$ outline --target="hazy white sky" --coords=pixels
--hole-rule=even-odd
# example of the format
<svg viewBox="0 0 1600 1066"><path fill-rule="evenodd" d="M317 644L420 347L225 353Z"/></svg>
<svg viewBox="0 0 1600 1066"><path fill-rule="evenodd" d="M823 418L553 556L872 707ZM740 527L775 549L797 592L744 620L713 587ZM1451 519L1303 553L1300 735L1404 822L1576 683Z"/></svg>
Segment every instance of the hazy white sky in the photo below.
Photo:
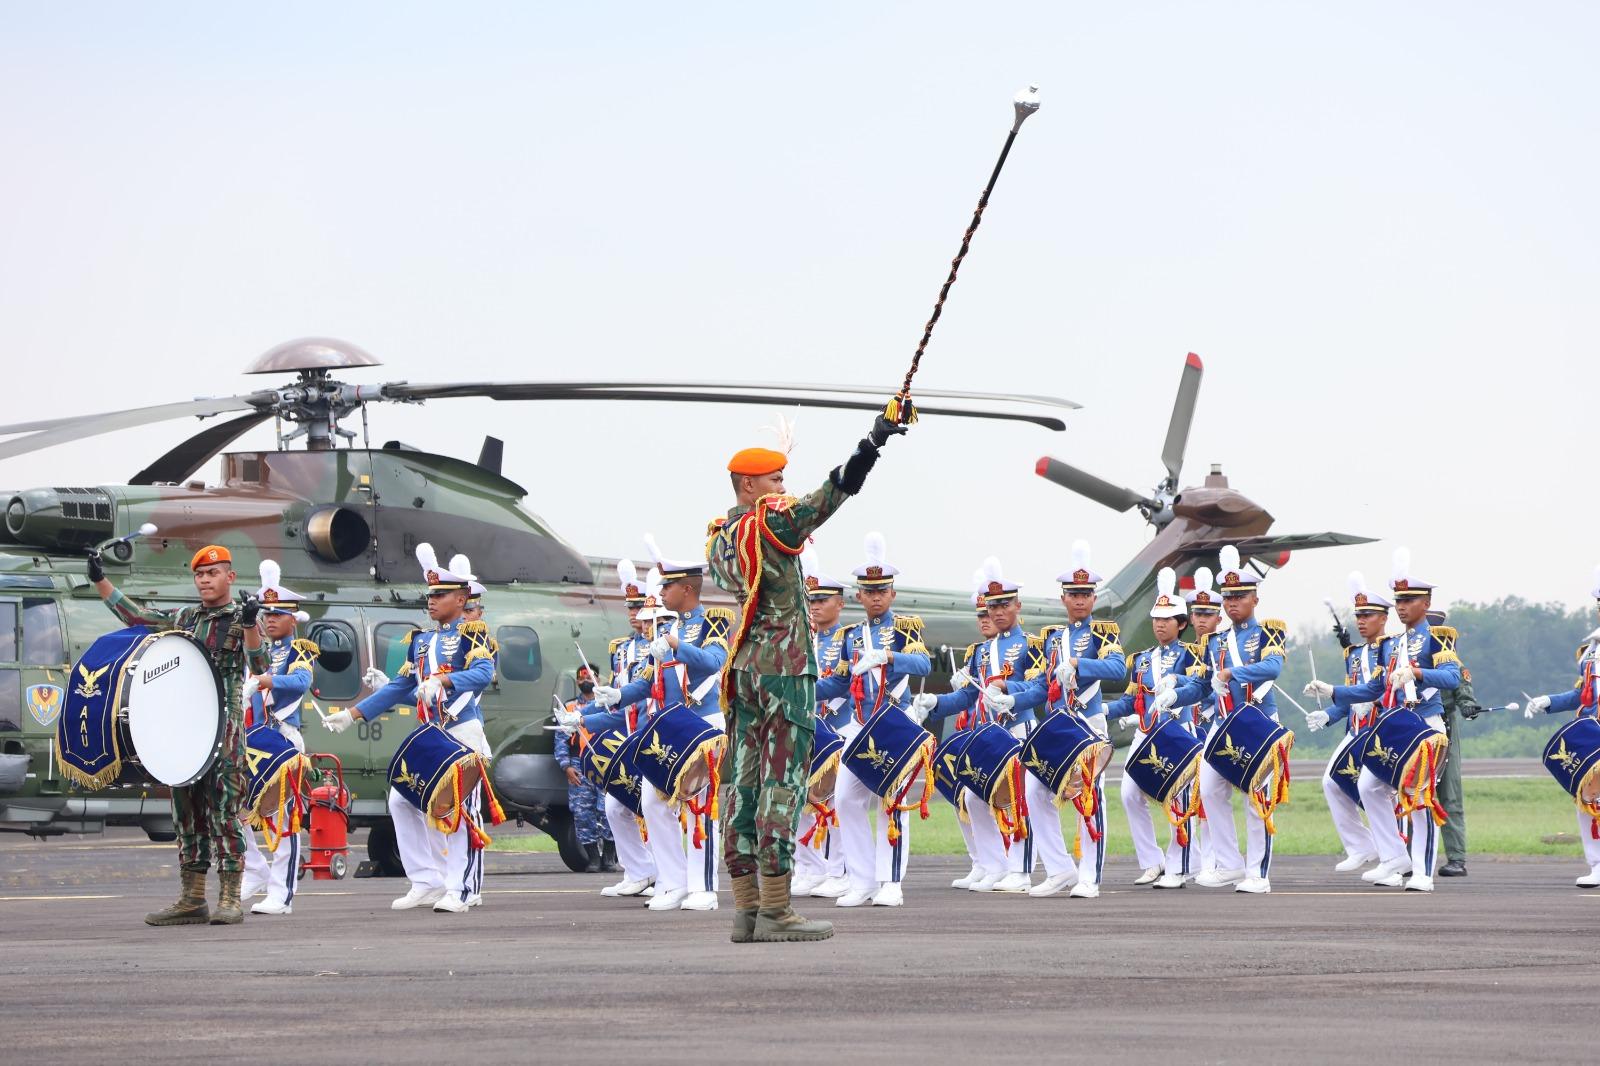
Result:
<svg viewBox="0 0 1600 1066"><path fill-rule="evenodd" d="M820 548L831 571L857 564L862 533L877 527L910 581L964 586L983 554L996 553L1029 592L1048 593L1072 537L1087 536L1108 575L1149 536L1138 515L1109 512L1036 478L1033 461L1047 452L1142 490L1160 478L1159 446L1185 351L1199 351L1208 367L1183 482L1197 483L1214 460L1289 533L1334 529L1384 538L1380 546L1300 554L1262 590L1267 613L1313 619L1353 566L1385 579L1391 546L1405 542L1448 601L1506 594L1583 603L1595 561L1596 292L1600 282L1598 7L1581 3L1241 3L793 5L25 4L0 4L0 346L17 420L151 404L256 387L236 372L273 343L313 333L349 338L386 362L356 381L662 377L897 382L1009 123L1011 93L1036 80L1046 103L1021 136L917 380L924 386L1051 393L1084 403L1067 430L927 421L890 449L865 494L825 529ZM520 405L458 401L373 411L374 434L472 458L486 430L506 439L507 472L530 487L529 505L589 553L638 553L647 527L674 556L697 550L706 518L726 506L725 457L772 417L758 408ZM0 485L119 482L196 428L192 420L123 433L0 463ZM803 489L846 455L866 416L806 413L790 479ZM643 432L671 437L667 450L636 447Z"/></svg>

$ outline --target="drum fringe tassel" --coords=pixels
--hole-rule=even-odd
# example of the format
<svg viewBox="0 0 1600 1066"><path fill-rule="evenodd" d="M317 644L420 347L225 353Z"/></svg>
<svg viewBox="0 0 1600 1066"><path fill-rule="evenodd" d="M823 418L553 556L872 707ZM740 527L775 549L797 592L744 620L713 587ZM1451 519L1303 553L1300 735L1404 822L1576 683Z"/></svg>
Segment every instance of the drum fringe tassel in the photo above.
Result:
<svg viewBox="0 0 1600 1066"><path fill-rule="evenodd" d="M1188 827L1189 821L1200 814L1200 800L1197 780L1199 763L1198 757L1190 769L1174 784L1165 807L1170 826L1174 830L1177 843L1181 847L1187 847L1191 841Z"/></svg>
<svg viewBox="0 0 1600 1066"><path fill-rule="evenodd" d="M892 798L886 799L884 805L887 824L887 838L891 845L898 844L901 835L894 814L916 810L924 821L930 816L929 801L934 788L934 772L933 759L936 743L933 735L928 735L918 748L909 762L911 768L888 790ZM919 801L914 804L905 804L904 800L915 784L920 774L924 783Z"/></svg>
<svg viewBox="0 0 1600 1066"><path fill-rule="evenodd" d="M1268 835L1275 835L1273 813L1278 806L1289 803L1290 774L1289 759L1295 736L1293 732L1288 732L1274 744L1266 770L1261 776L1265 777L1270 774L1271 780L1252 790L1249 795L1252 807L1263 822Z"/></svg>
<svg viewBox="0 0 1600 1066"><path fill-rule="evenodd" d="M78 767L63 760L63 750L61 745L56 744L55 757L57 768L67 780L87 790L94 791L102 790L113 784L122 772L122 761L113 729L112 750L112 760L107 766L93 774L86 773Z"/></svg>
<svg viewBox="0 0 1600 1066"><path fill-rule="evenodd" d="M719 795L720 789L719 773L723 754L727 746L726 735L719 735L705 741L685 756L685 765L691 765L697 760L703 759L707 767L708 782L704 788L707 798L702 804L692 795L670 797L671 802L680 803L680 825L684 822L686 815L693 818L693 846L697 849L703 849L706 837L704 823L707 816L714 822L720 821Z"/></svg>
<svg viewBox="0 0 1600 1066"><path fill-rule="evenodd" d="M464 824L468 827L468 849L484 850L492 845L492 839L478 822L467 812L464 804L463 767L469 760L463 759L438 783L426 799L427 810L431 812L436 806L436 799L444 789L449 788L451 815L441 818L429 814L428 818L434 828L446 834L452 834ZM480 764L482 770L480 786L484 792L490 825L499 825L507 819L491 784L487 761L475 752L472 757Z"/></svg>
<svg viewBox="0 0 1600 1066"><path fill-rule="evenodd" d="M282 839L298 834L302 827L305 808L303 794L304 776L311 763L303 754L285 763L272 778L263 785L260 794L262 800L276 789L280 798L277 809L269 818L268 813L257 808L247 812L251 828L262 830L268 853L274 853Z"/></svg>
<svg viewBox="0 0 1600 1066"><path fill-rule="evenodd" d="M799 838L799 843L804 846L811 846L820 851L826 846L830 830L838 827L839 821L836 810L824 803L816 801L807 801L815 816L812 826Z"/></svg>
<svg viewBox="0 0 1600 1066"><path fill-rule="evenodd" d="M1445 733L1437 733L1425 739L1407 766L1402 777L1401 788L1397 790L1396 813L1403 817L1420 810L1429 810L1436 826L1443 826L1447 820L1447 815L1436 794L1436 779L1438 767L1441 761L1440 752L1447 747L1448 741Z"/></svg>

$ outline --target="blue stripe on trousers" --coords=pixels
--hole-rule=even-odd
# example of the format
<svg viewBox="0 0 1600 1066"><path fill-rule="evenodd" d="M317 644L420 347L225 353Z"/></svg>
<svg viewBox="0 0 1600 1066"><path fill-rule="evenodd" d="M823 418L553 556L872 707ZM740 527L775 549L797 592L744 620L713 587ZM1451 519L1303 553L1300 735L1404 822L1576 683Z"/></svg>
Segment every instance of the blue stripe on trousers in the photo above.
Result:
<svg viewBox="0 0 1600 1066"><path fill-rule="evenodd" d="M294 834L289 839L290 849L287 867L285 904L290 904L295 896L299 869L299 841L298 834Z"/></svg>
<svg viewBox="0 0 1600 1066"><path fill-rule="evenodd" d="M1259 876L1265 879L1269 877L1274 835L1263 826L1263 830L1265 837L1265 843L1263 859L1259 871Z"/></svg>
<svg viewBox="0 0 1600 1066"><path fill-rule="evenodd" d="M896 832L896 839L892 847L892 853L891 874L893 883L900 883L902 876L903 846L904 836L903 827L903 813L897 810L892 816Z"/></svg>
<svg viewBox="0 0 1600 1066"><path fill-rule="evenodd" d="M1095 820L1096 828L1100 838L1097 844L1096 869L1096 885L1100 884L1103 879L1103 869L1106 849L1105 828L1104 793L1103 787L1097 784L1095 789L1096 799L1096 811Z"/></svg>

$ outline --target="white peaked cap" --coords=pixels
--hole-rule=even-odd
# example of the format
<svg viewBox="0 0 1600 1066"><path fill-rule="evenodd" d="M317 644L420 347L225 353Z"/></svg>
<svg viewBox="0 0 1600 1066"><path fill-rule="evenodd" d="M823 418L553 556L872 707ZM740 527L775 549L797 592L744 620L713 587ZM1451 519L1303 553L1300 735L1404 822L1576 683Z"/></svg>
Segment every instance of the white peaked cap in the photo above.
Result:
<svg viewBox="0 0 1600 1066"><path fill-rule="evenodd" d="M256 594L264 609L268 612L290 614L295 613L295 607L306 597L281 585L281 565L275 560L263 559L259 566L261 585Z"/></svg>
<svg viewBox="0 0 1600 1066"><path fill-rule="evenodd" d="M1177 575L1172 567L1163 567L1157 574L1157 597L1150 613L1151 618L1166 618L1181 617L1187 615L1187 608L1182 598L1176 594Z"/></svg>
<svg viewBox="0 0 1600 1066"><path fill-rule="evenodd" d="M1390 600L1369 590L1363 574L1359 571L1351 571L1348 577L1349 589L1353 608L1359 613L1364 610L1386 610L1394 605Z"/></svg>

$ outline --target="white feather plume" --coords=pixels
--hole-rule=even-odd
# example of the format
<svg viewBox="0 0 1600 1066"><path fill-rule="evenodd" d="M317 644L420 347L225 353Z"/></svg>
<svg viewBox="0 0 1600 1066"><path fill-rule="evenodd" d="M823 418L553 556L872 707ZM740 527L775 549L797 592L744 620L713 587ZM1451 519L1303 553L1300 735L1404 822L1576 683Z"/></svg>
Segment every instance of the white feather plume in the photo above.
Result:
<svg viewBox="0 0 1600 1066"><path fill-rule="evenodd" d="M1224 573L1241 571L1240 554L1236 546L1232 545L1226 545L1219 551L1219 562L1220 572Z"/></svg>
<svg viewBox="0 0 1600 1066"><path fill-rule="evenodd" d="M651 558L656 565L656 570L665 562L658 544L652 533L646 532L643 539Z"/></svg>
<svg viewBox="0 0 1600 1066"><path fill-rule="evenodd" d="M1593 585L1590 593L1596 598L1600 600L1600 565L1596 565L1593 572Z"/></svg>
<svg viewBox="0 0 1600 1066"><path fill-rule="evenodd" d="M303 624L309 621L310 617L308 613L304 611L296 611L293 616L297 623Z"/></svg>
<svg viewBox="0 0 1600 1066"><path fill-rule="evenodd" d="M867 533L864 539L864 548L865 566L870 567L885 567L886 553L886 542L882 533L875 531Z"/></svg>
<svg viewBox="0 0 1600 1066"><path fill-rule="evenodd" d="M470 580L476 579L472 572L470 558L464 554L457 554L451 558L448 570L458 576Z"/></svg>
<svg viewBox="0 0 1600 1066"><path fill-rule="evenodd" d="M818 554L813 544L808 542L801 553L802 574L807 577L820 576L820 567Z"/></svg>
<svg viewBox="0 0 1600 1066"><path fill-rule="evenodd" d="M772 432L776 436L777 450L787 455L792 454L796 441L796 430L797 420L779 413L776 426L764 426L760 427L763 431Z"/></svg>
<svg viewBox="0 0 1600 1066"><path fill-rule="evenodd" d="M1393 581L1397 582L1409 578L1411 565L1411 554L1408 547L1399 547L1394 550L1392 558L1391 576Z"/></svg>
<svg viewBox="0 0 1600 1066"><path fill-rule="evenodd" d="M1175 593L1177 577L1173 567L1163 567L1157 574L1157 584L1158 596L1164 596L1171 600Z"/></svg>
<svg viewBox="0 0 1600 1066"><path fill-rule="evenodd" d="M260 562L259 571L262 588L277 587L281 582L281 566L276 560L264 559Z"/></svg>
<svg viewBox="0 0 1600 1066"><path fill-rule="evenodd" d="M973 572L971 580L972 587L976 590L981 590L986 586L985 571L981 567Z"/></svg>
<svg viewBox="0 0 1600 1066"><path fill-rule="evenodd" d="M619 587L625 595L629 585L637 586L638 582L637 567L631 559L622 559L617 563L616 571L619 582Z"/></svg>
<svg viewBox="0 0 1600 1066"><path fill-rule="evenodd" d="M1075 571L1079 569L1089 570L1090 562L1090 545L1086 540L1078 539L1071 544L1071 568Z"/></svg>
<svg viewBox="0 0 1600 1066"><path fill-rule="evenodd" d="M1209 591L1213 588L1214 575L1210 568L1202 566L1196 570L1194 577L1195 583L1195 587L1197 591Z"/></svg>
<svg viewBox="0 0 1600 1066"><path fill-rule="evenodd" d="M1350 595L1352 599L1368 592L1367 584L1363 574L1359 571L1351 571L1348 577L1348 584Z"/></svg>
<svg viewBox="0 0 1600 1066"><path fill-rule="evenodd" d="M659 568L653 567L647 572L645 590L647 596L654 598L659 602L662 585L661 572Z"/></svg>
<svg viewBox="0 0 1600 1066"><path fill-rule="evenodd" d="M416 558L424 572L438 569L437 556L433 547L429 542L418 543L416 550Z"/></svg>
<svg viewBox="0 0 1600 1066"><path fill-rule="evenodd" d="M1000 560L994 556L989 556L984 559L981 567L978 585L980 589L986 588L990 582L1003 582L1003 573Z"/></svg>

